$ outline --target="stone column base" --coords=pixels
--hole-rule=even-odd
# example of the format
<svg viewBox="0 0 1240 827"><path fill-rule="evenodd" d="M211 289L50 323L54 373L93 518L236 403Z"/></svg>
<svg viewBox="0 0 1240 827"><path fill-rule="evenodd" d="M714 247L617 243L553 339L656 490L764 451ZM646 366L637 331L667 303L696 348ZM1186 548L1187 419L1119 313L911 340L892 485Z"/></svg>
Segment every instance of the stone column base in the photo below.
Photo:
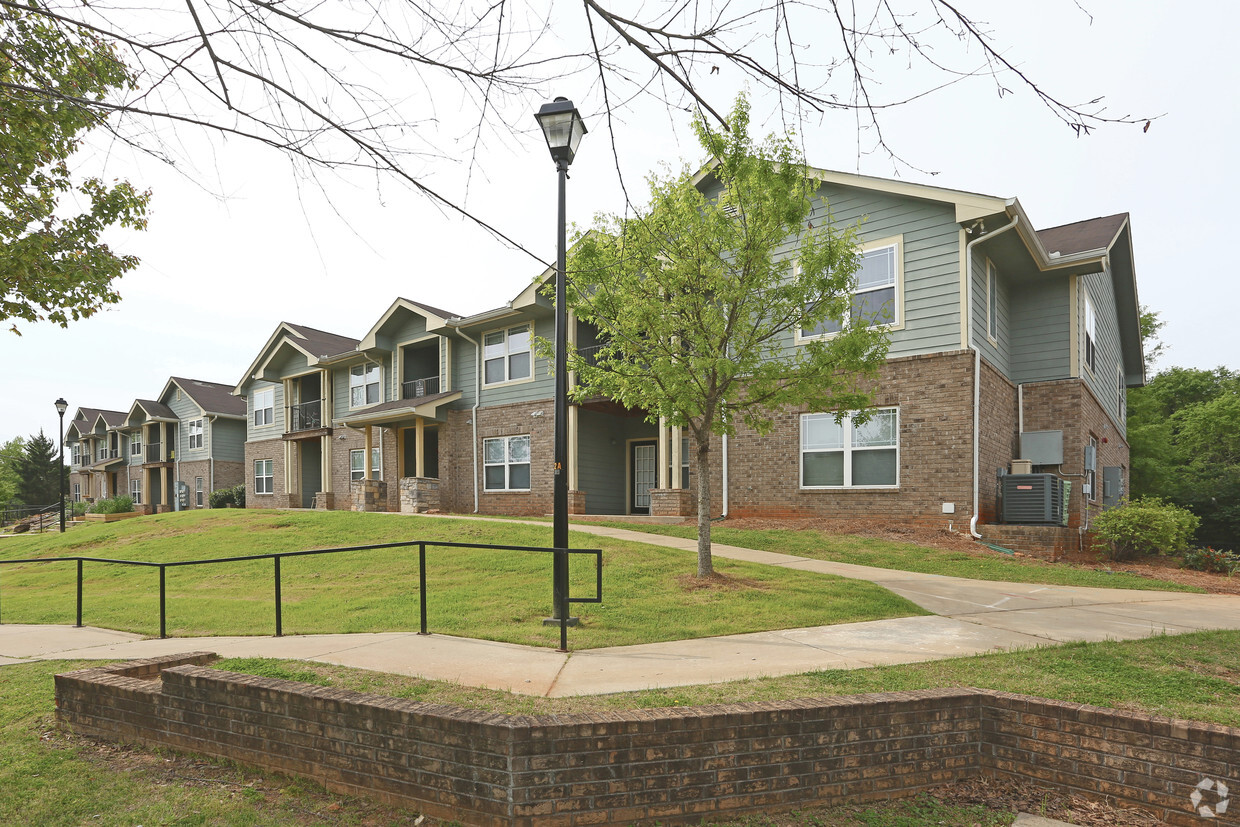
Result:
<svg viewBox="0 0 1240 827"><path fill-rule="evenodd" d="M387 485L383 480L365 479L351 482L352 511L377 512L386 511Z"/></svg>
<svg viewBox="0 0 1240 827"><path fill-rule="evenodd" d="M651 516L659 516L692 517L696 512L696 495L688 489L651 489L649 493L651 498L650 512Z"/></svg>
<svg viewBox="0 0 1240 827"><path fill-rule="evenodd" d="M440 507L440 482L438 478L416 477L406 477L400 479L400 513L425 513L431 511L438 511Z"/></svg>
<svg viewBox="0 0 1240 827"><path fill-rule="evenodd" d="M586 492L578 490L570 490L568 493L568 513L571 515L582 515L586 514Z"/></svg>

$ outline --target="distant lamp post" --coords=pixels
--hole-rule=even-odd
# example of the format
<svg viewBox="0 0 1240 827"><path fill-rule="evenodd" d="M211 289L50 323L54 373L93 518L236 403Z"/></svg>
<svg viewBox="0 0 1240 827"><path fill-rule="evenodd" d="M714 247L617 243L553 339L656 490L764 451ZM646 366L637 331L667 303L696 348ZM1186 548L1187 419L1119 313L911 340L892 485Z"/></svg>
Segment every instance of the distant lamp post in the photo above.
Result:
<svg viewBox="0 0 1240 827"><path fill-rule="evenodd" d="M554 432L553 545L557 549L568 549L567 414L567 356L566 259L566 184L568 168L574 160L580 140L587 130L575 105L564 97L557 97L554 101L543 105L536 115L558 173L558 198L555 349ZM567 552L558 551L555 555L553 574L554 617L556 621L567 616L568 572ZM566 648L562 639L561 648Z"/></svg>
<svg viewBox="0 0 1240 827"><path fill-rule="evenodd" d="M68 407L68 402L62 398L57 399L54 404L59 416L59 434L58 485L60 504L59 514L60 520L60 532L64 534L66 527L65 502L66 496L64 466L64 429L63 422L65 413Z"/></svg>

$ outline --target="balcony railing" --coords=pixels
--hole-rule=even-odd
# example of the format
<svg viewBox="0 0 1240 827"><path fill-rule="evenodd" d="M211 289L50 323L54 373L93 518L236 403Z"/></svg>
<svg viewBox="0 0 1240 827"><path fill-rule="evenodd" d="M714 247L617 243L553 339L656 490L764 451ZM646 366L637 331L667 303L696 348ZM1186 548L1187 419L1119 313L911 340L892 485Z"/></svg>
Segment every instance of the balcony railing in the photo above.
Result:
<svg viewBox="0 0 1240 827"><path fill-rule="evenodd" d="M323 427L322 408L322 400L316 400L289 406L289 432L319 429Z"/></svg>
<svg viewBox="0 0 1240 827"><path fill-rule="evenodd" d="M414 399L426 396L434 395L440 393L440 380L438 376L424 378L407 381L402 383L402 399Z"/></svg>
<svg viewBox="0 0 1240 827"><path fill-rule="evenodd" d="M163 444L159 442L148 442L145 446L145 461L148 463L155 463L164 461L161 450Z"/></svg>

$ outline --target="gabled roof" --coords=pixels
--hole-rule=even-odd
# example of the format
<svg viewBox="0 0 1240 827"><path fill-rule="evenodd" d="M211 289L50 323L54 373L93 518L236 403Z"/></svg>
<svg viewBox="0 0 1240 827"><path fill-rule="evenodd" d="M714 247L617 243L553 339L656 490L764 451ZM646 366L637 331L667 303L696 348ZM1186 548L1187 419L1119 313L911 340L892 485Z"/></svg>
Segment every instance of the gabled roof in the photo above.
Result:
<svg viewBox="0 0 1240 827"><path fill-rule="evenodd" d="M311 365L320 365L357 352L360 341L295 323L281 322L277 327L231 392L238 396L242 395L242 387L250 380L255 378L260 368L268 362L280 346L287 345L303 353Z"/></svg>
<svg viewBox="0 0 1240 827"><path fill-rule="evenodd" d="M126 412L91 408L79 407L66 430L66 441L70 440L75 432L78 437L90 435L102 416L105 429L117 427L122 424L126 416Z"/></svg>
<svg viewBox="0 0 1240 827"><path fill-rule="evenodd" d="M148 420L178 421L178 417L169 407L158 401L152 400L136 399L126 418L126 425L131 424L136 412L140 411L145 414Z"/></svg>
<svg viewBox="0 0 1240 827"><path fill-rule="evenodd" d="M232 395L232 386L223 384L171 376L160 395L161 400L167 399L169 392L174 385L179 388L207 415L214 415L229 418L246 419L246 399Z"/></svg>
<svg viewBox="0 0 1240 827"><path fill-rule="evenodd" d="M457 317L453 313L402 297L398 297L389 307L357 344L357 350L367 350L378 347L377 340L379 332L396 314L402 310L413 313L426 319L426 327L428 331L438 328L443 327L446 320Z"/></svg>
<svg viewBox="0 0 1240 827"><path fill-rule="evenodd" d="M1071 255L1093 250L1110 249L1129 219L1128 212L1115 215L1085 220L1036 231L1044 247L1052 257L1057 253L1063 255Z"/></svg>

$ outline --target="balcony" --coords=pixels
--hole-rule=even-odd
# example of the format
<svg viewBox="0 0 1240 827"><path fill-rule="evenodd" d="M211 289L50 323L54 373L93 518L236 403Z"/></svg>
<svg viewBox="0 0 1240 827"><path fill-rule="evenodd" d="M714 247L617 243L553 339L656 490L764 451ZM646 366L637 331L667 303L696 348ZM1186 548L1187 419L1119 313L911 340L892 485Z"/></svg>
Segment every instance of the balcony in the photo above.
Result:
<svg viewBox="0 0 1240 827"><path fill-rule="evenodd" d="M145 463L157 463L165 461L162 456L162 443L158 442L148 442L145 446Z"/></svg>
<svg viewBox="0 0 1240 827"><path fill-rule="evenodd" d="M434 395L440 393L440 380L438 376L421 378L408 381L402 383L402 399L414 399L426 396Z"/></svg>
<svg viewBox="0 0 1240 827"><path fill-rule="evenodd" d="M313 430L324 427L322 412L322 400L316 400L295 405L291 405L288 409L289 415L288 419L290 432Z"/></svg>

